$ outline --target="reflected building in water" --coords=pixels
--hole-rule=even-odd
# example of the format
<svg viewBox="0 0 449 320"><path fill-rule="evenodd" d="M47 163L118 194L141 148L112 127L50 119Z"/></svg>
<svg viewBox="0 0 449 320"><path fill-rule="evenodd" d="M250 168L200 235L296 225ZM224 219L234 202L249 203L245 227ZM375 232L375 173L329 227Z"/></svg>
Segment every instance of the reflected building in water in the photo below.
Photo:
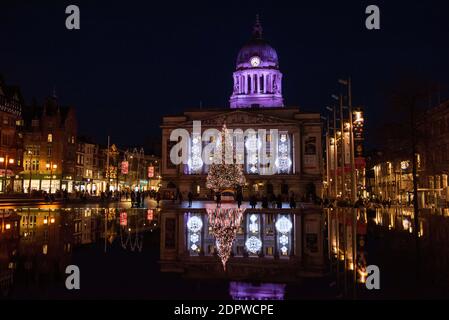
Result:
<svg viewBox="0 0 449 320"><path fill-rule="evenodd" d="M179 209L161 211L161 270L168 272L179 272L187 276L204 278L205 277L260 280L269 279L273 281L294 281L303 276L321 276L325 267L323 236L323 223L321 210L312 209L261 209L247 209L244 214L242 223L238 230L225 272L217 255L217 242L213 235L206 209Z"/></svg>
<svg viewBox="0 0 449 320"><path fill-rule="evenodd" d="M105 251L110 250L114 241L120 239L122 249L141 252L143 245L142 237L144 232L153 230L158 228L158 215L156 210L148 209L132 209L124 210L115 208L51 209L24 208L11 210L5 209L0 210L0 220L1 224L0 237L0 290L0 295L6 295L13 284L18 281L25 287L55 282L65 278L65 268L72 263L72 256L73 250L79 247L104 243ZM126 222L120 219L126 214Z"/></svg>

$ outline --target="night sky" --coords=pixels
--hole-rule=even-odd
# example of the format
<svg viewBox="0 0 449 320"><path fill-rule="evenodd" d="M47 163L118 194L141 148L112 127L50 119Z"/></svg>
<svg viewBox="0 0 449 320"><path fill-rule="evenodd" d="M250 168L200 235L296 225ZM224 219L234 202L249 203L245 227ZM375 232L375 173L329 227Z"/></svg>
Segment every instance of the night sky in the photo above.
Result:
<svg viewBox="0 0 449 320"><path fill-rule="evenodd" d="M388 118L390 108L385 95L403 73L414 73L426 80L442 84L443 89L449 84L449 1L220 1L50 1L2 0L0 6L0 71L7 84L18 84L28 103L35 96L40 103L56 89L60 104L76 106L79 123L79 133L91 136L99 143L105 143L109 133L113 142L125 145L138 145L161 133L159 127L162 115L175 114L198 106L227 108L232 89L232 76L238 51L250 37L256 14L260 14L265 37L278 52L281 70L284 74L283 93L287 106L298 106L304 111L324 111L326 106L333 102L329 95L338 92L337 78L348 76L353 78L354 104L365 106L369 141L373 142L377 127ZM379 5L381 12L381 31L368 31L365 27L365 7L370 4ZM70 4L79 5L81 12L81 31L70 31L65 28L65 7ZM441 98L449 98L444 91Z"/></svg>

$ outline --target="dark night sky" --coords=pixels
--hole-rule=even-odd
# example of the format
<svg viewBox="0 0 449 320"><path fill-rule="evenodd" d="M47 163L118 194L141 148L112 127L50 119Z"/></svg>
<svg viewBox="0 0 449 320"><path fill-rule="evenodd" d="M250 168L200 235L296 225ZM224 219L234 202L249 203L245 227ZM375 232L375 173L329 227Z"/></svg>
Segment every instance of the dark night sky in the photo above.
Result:
<svg viewBox="0 0 449 320"><path fill-rule="evenodd" d="M390 109L384 94L403 71L416 73L429 80L449 85L449 1L234 1L82 1L36 1L2 0L0 7L0 71L7 83L20 85L28 103L34 96L40 102L56 88L60 104L76 106L80 133L92 136L100 143L105 143L107 134L118 144L135 145L143 143L147 137L160 134L159 126L162 115L178 113L190 108L197 108L202 100L203 107L227 107L232 88L232 75L238 50L249 38L256 13L261 15L265 37L278 52L281 70L284 75L284 96L287 106L299 106L306 111L322 111L332 100L329 95L338 91L337 78L350 75L353 79L354 103L366 106L369 140L375 135L376 125L385 120ZM70 4L79 4L81 12L81 31L70 31L65 28L65 7ZM365 29L365 7L370 4L377 4L381 10L381 31L369 31Z"/></svg>

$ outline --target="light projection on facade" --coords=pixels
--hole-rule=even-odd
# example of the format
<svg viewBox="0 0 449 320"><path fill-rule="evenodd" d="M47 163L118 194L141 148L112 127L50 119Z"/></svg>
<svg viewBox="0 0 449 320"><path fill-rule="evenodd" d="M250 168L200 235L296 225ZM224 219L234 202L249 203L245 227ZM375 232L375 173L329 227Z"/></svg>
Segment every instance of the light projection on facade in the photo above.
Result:
<svg viewBox="0 0 449 320"><path fill-rule="evenodd" d="M189 173L192 174L198 174L202 173L203 164L202 155L202 144L201 137L194 136L191 142L191 155L189 159L188 166L189 164Z"/></svg>
<svg viewBox="0 0 449 320"><path fill-rule="evenodd" d="M275 225L277 232L277 240L279 248L280 254L282 256L289 256L291 249L291 233L293 226L292 222L290 217L286 215L279 215Z"/></svg>
<svg viewBox="0 0 449 320"><path fill-rule="evenodd" d="M238 144L234 144L235 151L239 150L239 152L234 152L236 158L244 157L244 164L243 168L245 174L254 175L293 174L292 165L292 160L293 154L291 136L288 132L282 132L278 134L278 138L274 140L271 132L267 132L266 135L253 134L249 134L240 148ZM184 173L188 175L195 175L207 173L211 165L206 165L204 159L202 159L204 146L200 136L193 137L190 141L190 146L188 162ZM262 157L273 160L273 163L263 163ZM262 143L262 138L267 140L265 144Z"/></svg>
<svg viewBox="0 0 449 320"><path fill-rule="evenodd" d="M252 256L257 255L260 251L262 247L261 234L261 220L259 214L251 214L246 217L248 226L247 231L247 239L245 242L245 246L251 257Z"/></svg>
<svg viewBox="0 0 449 320"><path fill-rule="evenodd" d="M203 228L203 222L200 215L188 213L187 216L187 238L188 248L190 255L194 256L199 254L201 250L201 232Z"/></svg>
<svg viewBox="0 0 449 320"><path fill-rule="evenodd" d="M207 215L186 213L186 249L190 254L190 256L213 256L217 253L220 258L224 267L231 256L235 259L247 257L253 258L288 259L293 255L293 244L294 228L291 214L270 214L252 212L242 215L243 211L235 209L222 209L217 212L217 210L209 210Z"/></svg>
<svg viewBox="0 0 449 320"><path fill-rule="evenodd" d="M278 156L276 160L276 166L278 169L278 173L281 174L287 174L291 173L291 168L292 164L291 157L291 151L289 135L286 133L281 133L280 136L278 144Z"/></svg>

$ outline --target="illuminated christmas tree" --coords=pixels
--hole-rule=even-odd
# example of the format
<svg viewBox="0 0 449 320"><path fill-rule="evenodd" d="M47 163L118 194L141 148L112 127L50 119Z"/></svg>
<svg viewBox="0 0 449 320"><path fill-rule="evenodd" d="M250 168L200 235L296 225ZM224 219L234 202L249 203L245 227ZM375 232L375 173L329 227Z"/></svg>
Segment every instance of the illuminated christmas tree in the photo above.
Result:
<svg viewBox="0 0 449 320"><path fill-rule="evenodd" d="M236 163L236 158L234 154L233 139L224 123L220 136L217 140L217 145L214 151L214 158L209 170L206 183L207 188L214 190L216 192L220 192L227 189L232 189L245 184L246 180L240 165Z"/></svg>

